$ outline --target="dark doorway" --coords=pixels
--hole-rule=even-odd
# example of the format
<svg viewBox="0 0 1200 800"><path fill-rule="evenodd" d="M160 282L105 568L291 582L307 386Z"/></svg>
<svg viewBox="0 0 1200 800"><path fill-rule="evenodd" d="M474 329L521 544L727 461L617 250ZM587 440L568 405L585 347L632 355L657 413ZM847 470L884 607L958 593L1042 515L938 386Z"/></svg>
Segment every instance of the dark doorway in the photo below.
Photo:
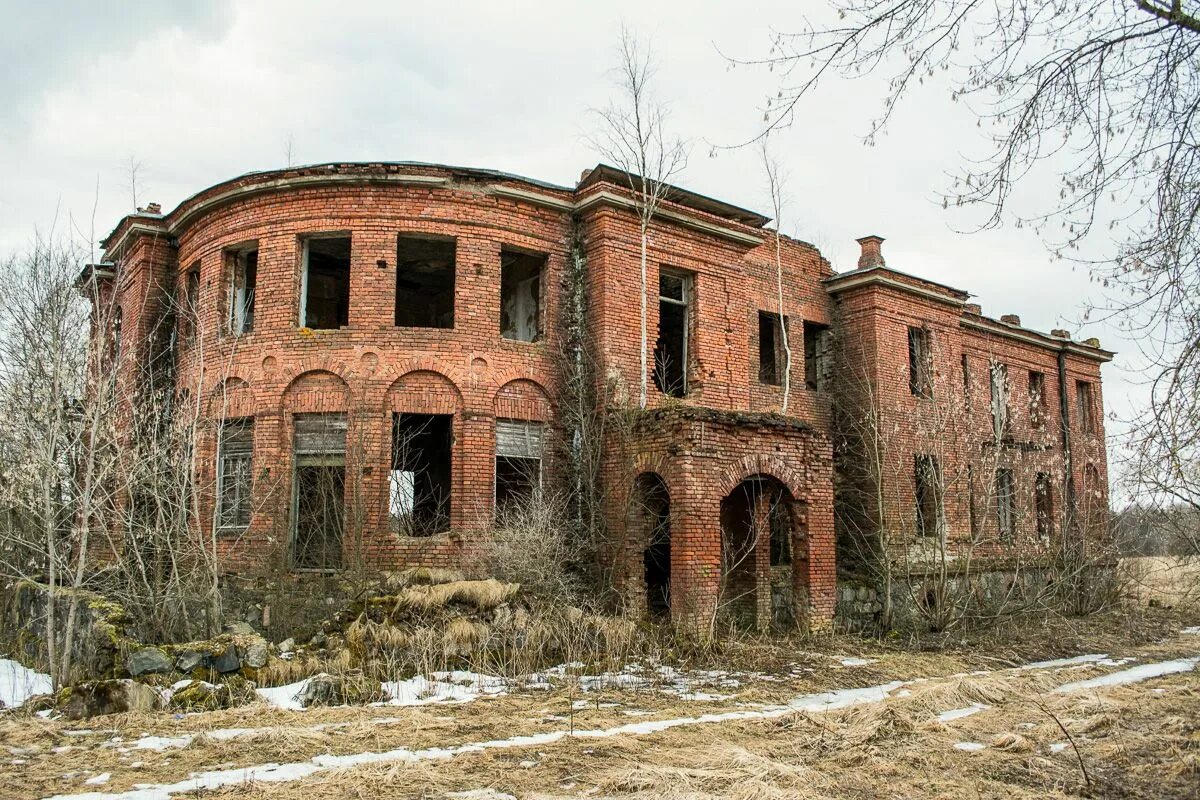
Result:
<svg viewBox="0 0 1200 800"><path fill-rule="evenodd" d="M646 595L647 613L653 617L664 617L670 614L671 598L671 551L670 500L666 485L657 474L647 473L638 477L634 487L632 515L636 525L635 530L645 537L646 546L643 552L643 566Z"/></svg>
<svg viewBox="0 0 1200 800"><path fill-rule="evenodd" d="M791 510L792 496L780 481L768 475L755 475L744 479L721 501L720 518L722 542L722 584L719 610L725 619L735 627L762 628L770 624L785 626L794 622L793 573L793 542L795 526ZM760 610L760 595L763 599L764 608Z"/></svg>
<svg viewBox="0 0 1200 800"><path fill-rule="evenodd" d="M438 415L397 413L393 418L393 448L392 469L389 482L389 510L393 531L405 536L427 536L448 530L450 521L451 454L452 450L452 415Z"/></svg>

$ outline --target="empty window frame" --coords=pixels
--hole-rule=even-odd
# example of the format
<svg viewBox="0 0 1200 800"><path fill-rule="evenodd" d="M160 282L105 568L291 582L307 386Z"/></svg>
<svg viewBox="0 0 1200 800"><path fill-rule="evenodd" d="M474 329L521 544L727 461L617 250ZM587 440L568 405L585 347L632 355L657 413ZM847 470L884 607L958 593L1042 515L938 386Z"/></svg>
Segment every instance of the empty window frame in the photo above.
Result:
<svg viewBox="0 0 1200 800"><path fill-rule="evenodd" d="M540 490L542 478L542 460L544 427L541 423L511 420L496 420L495 499L497 511L503 512L528 506L535 498Z"/></svg>
<svg viewBox="0 0 1200 800"><path fill-rule="evenodd" d="M1043 472L1036 475L1034 486L1034 501L1036 520L1036 530L1039 538L1047 541L1053 533L1053 502L1050 475Z"/></svg>
<svg viewBox="0 0 1200 800"><path fill-rule="evenodd" d="M501 293L500 326L502 338L518 341L533 342L540 339L543 331L541 306L542 294L541 286L546 259L545 255L534 255L517 251L501 250Z"/></svg>
<svg viewBox="0 0 1200 800"><path fill-rule="evenodd" d="M123 314L123 310L119 305L114 311L112 320L110 350L111 355L114 362L119 362L122 352Z"/></svg>
<svg viewBox="0 0 1200 800"><path fill-rule="evenodd" d="M788 320L786 316L781 319L780 314L764 311L758 311L758 380L762 383L772 385L782 385L787 365L787 354L784 339Z"/></svg>
<svg viewBox="0 0 1200 800"><path fill-rule="evenodd" d="M1029 415L1032 426L1036 429L1041 429L1045 427L1047 411L1047 404L1045 374L1038 371L1030 371L1028 377L1028 387Z"/></svg>
<svg viewBox="0 0 1200 800"><path fill-rule="evenodd" d="M967 353L962 353L961 358L962 386L964 397L969 399L971 394L970 360Z"/></svg>
<svg viewBox="0 0 1200 800"><path fill-rule="evenodd" d="M350 290L351 238L347 235L313 237L305 239L303 243L299 322L302 327L313 329L336 329L348 326Z"/></svg>
<svg viewBox="0 0 1200 800"><path fill-rule="evenodd" d="M255 298L258 260L258 246L255 242L226 250L224 258L226 266L226 291L228 299L227 329L230 334L236 336L252 332L254 323Z"/></svg>
<svg viewBox="0 0 1200 800"><path fill-rule="evenodd" d="M294 417L294 457L292 517L293 521L293 566L298 569L330 570L341 567L345 509L345 448L347 423L345 414L299 414Z"/></svg>
<svg viewBox="0 0 1200 800"><path fill-rule="evenodd" d="M1076 381L1076 397L1077 415L1080 430L1086 434L1094 434L1098 431L1096 418L1095 401L1092 384L1085 381Z"/></svg>
<svg viewBox="0 0 1200 800"><path fill-rule="evenodd" d="M184 275L183 307L180 317L183 321L184 330L183 334L186 341L192 341L197 337L199 329L200 265L197 261Z"/></svg>
<svg viewBox="0 0 1200 800"><path fill-rule="evenodd" d="M1011 468L997 468L995 475L995 497L999 535L1002 541L1013 541L1016 531L1016 498L1014 477Z"/></svg>
<svg viewBox="0 0 1200 800"><path fill-rule="evenodd" d="M910 390L912 395L922 398L933 398L933 374L931 340L930 332L924 328L916 327L909 327L907 333L909 357L909 366Z"/></svg>
<svg viewBox="0 0 1200 800"><path fill-rule="evenodd" d="M1009 434L1009 410L1008 405L1009 389L1007 365L997 362L992 362L990 366L990 400L993 425L993 434L998 442Z"/></svg>
<svg viewBox="0 0 1200 800"><path fill-rule="evenodd" d="M979 517L976 499L978 495L974 466L969 464L967 465L967 497L969 529L973 537L979 534Z"/></svg>
<svg viewBox="0 0 1200 800"><path fill-rule="evenodd" d="M251 417L223 421L219 429L217 476L218 487L216 516L218 532L224 534L244 531L250 524L254 425Z"/></svg>
<svg viewBox="0 0 1200 800"><path fill-rule="evenodd" d="M781 495L777 494L772 497L768 513L768 522L770 530L769 565L773 567L792 564L792 519L785 499Z"/></svg>
<svg viewBox="0 0 1200 800"><path fill-rule="evenodd" d="M396 269L395 325L402 327L453 329L454 323L456 268L456 239L433 238L402 234L398 238Z"/></svg>
<svg viewBox="0 0 1200 800"><path fill-rule="evenodd" d="M398 413L393 415L392 436L392 461L389 483L389 517L393 532L406 536L428 536L448 530L450 523L452 436L452 415L440 415Z"/></svg>
<svg viewBox="0 0 1200 800"><path fill-rule="evenodd" d="M831 355L831 335L828 326L806 321L803 325L805 362L805 385L808 390L818 392L827 392Z"/></svg>
<svg viewBox="0 0 1200 800"><path fill-rule="evenodd" d="M936 457L929 455L915 455L914 462L916 529L917 535L921 537L940 537L944 528L943 491L939 466Z"/></svg>
<svg viewBox="0 0 1200 800"><path fill-rule="evenodd" d="M690 274L662 269L659 278L659 313L658 334L654 351L654 383L659 390L668 396L681 397L687 395L691 318L691 300L693 292L693 278Z"/></svg>

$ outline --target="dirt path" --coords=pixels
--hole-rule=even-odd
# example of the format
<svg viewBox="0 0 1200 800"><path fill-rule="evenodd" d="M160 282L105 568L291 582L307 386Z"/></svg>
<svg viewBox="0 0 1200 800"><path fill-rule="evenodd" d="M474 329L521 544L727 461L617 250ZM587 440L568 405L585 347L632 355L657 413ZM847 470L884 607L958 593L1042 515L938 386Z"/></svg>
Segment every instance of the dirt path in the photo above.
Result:
<svg viewBox="0 0 1200 800"><path fill-rule="evenodd" d="M176 718L168 715L110 717L104 729L30 719L0 723L0 743L11 754L0 766L3 797L70 797L157 800L204 789L204 798L446 797L537 798L874 797L882 792L895 796L1041 797L1092 793L1138 797L1193 796L1200 783L1200 675L1195 668L1200 636L1183 633L1159 644L1018 668L980 670L946 655L898 653L852 658L812 653L770 673L700 673L689 676L688 694L678 695L680 676L655 674L648 682L609 680L583 694L576 682L547 691L527 691L465 704L396 708L349 708L288 712L259 707ZM1110 687L1094 680L1103 676L1123 676L1130 682Z"/></svg>

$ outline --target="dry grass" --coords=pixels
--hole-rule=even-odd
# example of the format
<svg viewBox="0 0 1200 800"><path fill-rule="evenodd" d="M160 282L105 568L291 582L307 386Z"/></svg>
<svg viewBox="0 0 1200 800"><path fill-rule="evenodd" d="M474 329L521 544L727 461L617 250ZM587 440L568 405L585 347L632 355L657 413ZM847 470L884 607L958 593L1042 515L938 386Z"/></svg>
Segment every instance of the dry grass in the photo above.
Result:
<svg viewBox="0 0 1200 800"><path fill-rule="evenodd" d="M1144 605L1157 604L1168 608L1173 607L1192 609L1200 608L1200 556L1149 557L1122 558L1121 568L1132 596L1138 603Z"/></svg>
<svg viewBox="0 0 1200 800"><path fill-rule="evenodd" d="M410 586L401 591L396 597L393 615L399 615L409 610L425 613L444 608L452 603L461 603L469 606L478 612L490 611L513 599L521 587L517 584L500 582L492 578L481 580L461 580L450 582Z"/></svg>

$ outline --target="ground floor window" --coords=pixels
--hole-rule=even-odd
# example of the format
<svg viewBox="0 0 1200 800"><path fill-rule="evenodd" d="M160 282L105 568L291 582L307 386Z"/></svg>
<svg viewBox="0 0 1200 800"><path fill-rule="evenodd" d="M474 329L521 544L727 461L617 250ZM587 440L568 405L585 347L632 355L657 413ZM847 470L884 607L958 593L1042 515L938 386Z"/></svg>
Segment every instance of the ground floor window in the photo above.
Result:
<svg viewBox="0 0 1200 800"><path fill-rule="evenodd" d="M250 523L253 446L253 418L226 420L220 425L218 447L218 460L217 526L220 533L235 533L245 530Z"/></svg>
<svg viewBox="0 0 1200 800"><path fill-rule="evenodd" d="M336 569L341 567L345 512L345 448L347 424L345 414L303 414L294 416L293 534L292 561L296 569Z"/></svg>
<svg viewBox="0 0 1200 800"><path fill-rule="evenodd" d="M393 532L407 536L427 536L448 530L450 522L452 415L441 415L397 413L393 415L392 436L392 461L389 483L389 516Z"/></svg>
<svg viewBox="0 0 1200 800"><path fill-rule="evenodd" d="M542 472L543 424L536 422L497 420L495 472L495 499L498 512L525 506L532 502L541 488Z"/></svg>

